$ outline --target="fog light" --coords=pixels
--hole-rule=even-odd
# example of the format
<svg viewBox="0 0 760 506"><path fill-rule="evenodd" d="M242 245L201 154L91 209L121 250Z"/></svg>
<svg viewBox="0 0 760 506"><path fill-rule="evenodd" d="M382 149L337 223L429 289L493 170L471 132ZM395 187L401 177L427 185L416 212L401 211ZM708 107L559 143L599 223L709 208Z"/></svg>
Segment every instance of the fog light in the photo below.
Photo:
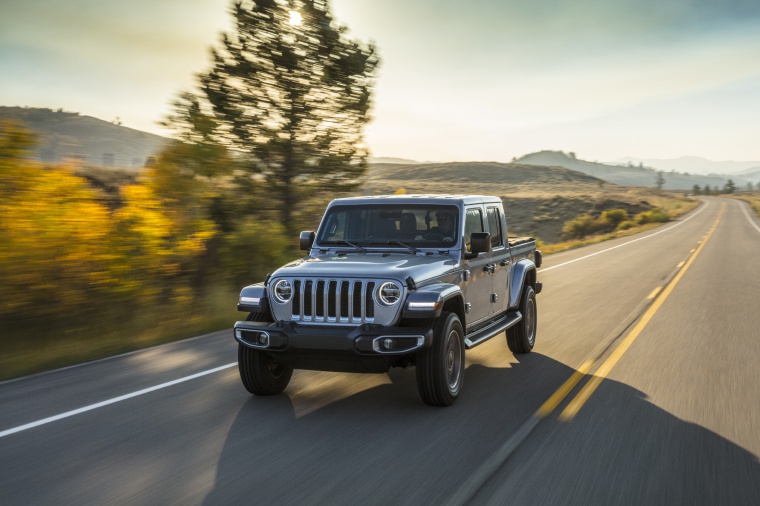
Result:
<svg viewBox="0 0 760 506"><path fill-rule="evenodd" d="M263 332L259 334L258 343L263 346L268 346L269 342L269 335Z"/></svg>
<svg viewBox="0 0 760 506"><path fill-rule="evenodd" d="M385 338L382 342L383 347L385 350L389 350L393 349L394 343L393 339L389 338Z"/></svg>

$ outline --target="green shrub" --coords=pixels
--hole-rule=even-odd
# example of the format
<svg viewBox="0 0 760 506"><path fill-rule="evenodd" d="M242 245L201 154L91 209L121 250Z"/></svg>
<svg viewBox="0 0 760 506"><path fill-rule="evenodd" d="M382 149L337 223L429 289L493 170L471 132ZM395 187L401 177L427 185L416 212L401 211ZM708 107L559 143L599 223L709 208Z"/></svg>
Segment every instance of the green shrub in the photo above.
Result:
<svg viewBox="0 0 760 506"><path fill-rule="evenodd" d="M587 214L579 216L572 220L567 221L563 226L562 235L565 239L575 239L584 237L593 233L594 223L594 218Z"/></svg>
<svg viewBox="0 0 760 506"><path fill-rule="evenodd" d="M613 228L618 226L621 223L629 219L628 212L624 209L611 209L603 212L601 216L605 221L613 225Z"/></svg>
<svg viewBox="0 0 760 506"><path fill-rule="evenodd" d="M625 220L627 221L623 221L617 225L616 230L627 230L637 225L638 224L634 221L630 220Z"/></svg>
<svg viewBox="0 0 760 506"><path fill-rule="evenodd" d="M670 221L670 217L668 213L658 208L651 209L653 210L640 213L636 215L635 219L636 223L641 225L649 223L662 223Z"/></svg>

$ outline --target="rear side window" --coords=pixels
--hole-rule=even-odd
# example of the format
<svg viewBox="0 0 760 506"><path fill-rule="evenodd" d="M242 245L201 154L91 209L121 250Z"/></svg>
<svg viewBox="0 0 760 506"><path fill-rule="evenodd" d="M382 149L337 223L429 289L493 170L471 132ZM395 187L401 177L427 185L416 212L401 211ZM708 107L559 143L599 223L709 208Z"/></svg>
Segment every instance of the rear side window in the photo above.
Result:
<svg viewBox="0 0 760 506"><path fill-rule="evenodd" d="M491 245L492 248L497 248L503 246L503 233L501 225L501 219L498 207L487 207L487 213Z"/></svg>

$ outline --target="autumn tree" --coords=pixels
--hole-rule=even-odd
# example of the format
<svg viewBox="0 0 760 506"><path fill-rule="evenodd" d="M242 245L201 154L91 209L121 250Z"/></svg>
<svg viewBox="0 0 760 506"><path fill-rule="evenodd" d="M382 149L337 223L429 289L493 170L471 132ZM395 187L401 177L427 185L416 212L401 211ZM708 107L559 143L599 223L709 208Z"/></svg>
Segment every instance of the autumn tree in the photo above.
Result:
<svg viewBox="0 0 760 506"><path fill-rule="evenodd" d="M212 69L199 75L199 104L208 106L208 114L216 124L209 136L238 155L249 178L266 186L268 197L262 204L272 205L288 232L292 234L297 230L293 219L304 198L346 191L356 187L366 168L367 151L363 144L363 128L369 119L374 76L379 60L374 47L350 40L346 36L346 28L335 23L325 0L253 0L233 3L234 30L222 35L220 44L211 51Z"/></svg>

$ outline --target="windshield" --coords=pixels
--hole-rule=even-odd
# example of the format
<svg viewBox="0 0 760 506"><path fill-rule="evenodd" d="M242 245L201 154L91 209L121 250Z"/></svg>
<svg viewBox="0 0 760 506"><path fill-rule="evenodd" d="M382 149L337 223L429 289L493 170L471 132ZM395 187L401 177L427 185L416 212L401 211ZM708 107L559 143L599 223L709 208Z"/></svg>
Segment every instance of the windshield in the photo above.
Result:
<svg viewBox="0 0 760 506"><path fill-rule="evenodd" d="M406 245L412 248L451 248L457 244L460 235L458 218L459 212L455 206L382 204L370 205L364 204L355 206L333 206L326 214L320 227L317 239L318 245L335 245L361 247L379 247L383 246L402 247Z"/></svg>

